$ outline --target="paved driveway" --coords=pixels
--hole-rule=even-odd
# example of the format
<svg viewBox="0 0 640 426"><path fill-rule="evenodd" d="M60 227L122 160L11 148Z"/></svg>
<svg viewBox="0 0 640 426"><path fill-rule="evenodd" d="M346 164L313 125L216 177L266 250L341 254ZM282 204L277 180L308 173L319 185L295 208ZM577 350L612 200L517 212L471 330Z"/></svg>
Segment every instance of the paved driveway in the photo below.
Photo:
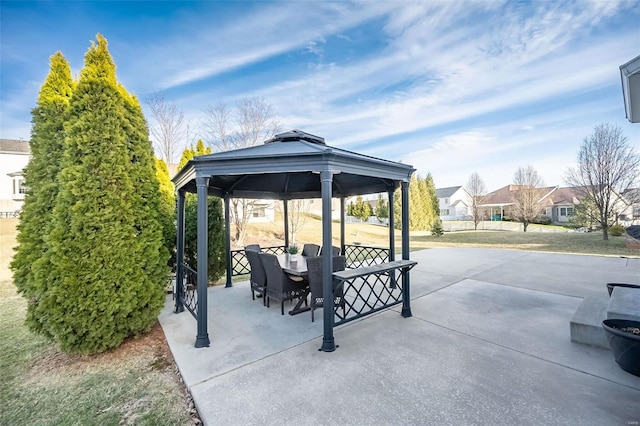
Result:
<svg viewBox="0 0 640 426"><path fill-rule="evenodd" d="M252 302L247 282L230 288L209 288L209 328L211 348L194 349L196 322L188 313L172 314L170 297L160 319L176 361L206 424L488 424L537 424L626 425L640 423L640 379L619 369L609 351L570 342L569 321L585 295L607 298L606 282L640 282L640 259L613 258L501 250L444 248L412 252L412 258L420 262L411 272L412 318L401 318L400 306L347 324L334 331L339 348L333 353L321 352L322 321L310 322L310 315L281 316L276 303L268 310L257 300Z"/></svg>

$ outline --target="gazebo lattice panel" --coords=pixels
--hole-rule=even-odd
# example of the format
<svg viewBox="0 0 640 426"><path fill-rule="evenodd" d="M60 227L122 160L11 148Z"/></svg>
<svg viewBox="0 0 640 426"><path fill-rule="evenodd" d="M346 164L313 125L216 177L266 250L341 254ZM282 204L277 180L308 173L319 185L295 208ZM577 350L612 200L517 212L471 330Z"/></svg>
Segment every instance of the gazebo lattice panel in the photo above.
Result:
<svg viewBox="0 0 640 426"><path fill-rule="evenodd" d="M345 253L347 264L349 268L357 268L379 264L389 261L389 256L390 252L388 248L371 247L359 245L345 245Z"/></svg>

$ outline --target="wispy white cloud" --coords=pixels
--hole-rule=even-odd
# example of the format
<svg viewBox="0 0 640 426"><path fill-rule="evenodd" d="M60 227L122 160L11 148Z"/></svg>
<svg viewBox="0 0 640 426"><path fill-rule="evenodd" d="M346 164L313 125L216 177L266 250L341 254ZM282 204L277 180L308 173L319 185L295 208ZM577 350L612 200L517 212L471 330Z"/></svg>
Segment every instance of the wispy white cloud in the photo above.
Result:
<svg viewBox="0 0 640 426"><path fill-rule="evenodd" d="M262 61L275 56L295 50L315 47L317 52L317 43L321 42L325 36L338 33L384 13L393 6L381 3L371 4L367 6L350 3L341 4L318 2L289 2L285 4L279 3L263 3L260 8L224 25L216 27L202 26L201 17L193 17L185 20L179 29L180 33L173 36L170 43L152 49L144 55L151 60L163 59L154 72L160 76L160 88L165 89L187 84L211 77ZM197 24L190 22L197 19Z"/></svg>

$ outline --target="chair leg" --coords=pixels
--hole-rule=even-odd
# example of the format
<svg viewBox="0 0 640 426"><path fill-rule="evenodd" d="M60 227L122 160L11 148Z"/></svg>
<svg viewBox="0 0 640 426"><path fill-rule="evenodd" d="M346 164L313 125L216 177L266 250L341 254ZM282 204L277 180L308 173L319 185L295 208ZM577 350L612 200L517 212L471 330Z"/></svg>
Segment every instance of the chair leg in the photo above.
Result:
<svg viewBox="0 0 640 426"><path fill-rule="evenodd" d="M255 300L255 294L253 290L251 290L252 298L252 300Z"/></svg>
<svg viewBox="0 0 640 426"><path fill-rule="evenodd" d="M281 315L284 315L284 301L285 300L281 301Z"/></svg>
<svg viewBox="0 0 640 426"><path fill-rule="evenodd" d="M267 298L266 305L268 309L270 306L270 297L267 296Z"/></svg>
<svg viewBox="0 0 640 426"><path fill-rule="evenodd" d="M314 307L311 307L311 314L312 322L314 322L314 309L315 311Z"/></svg>

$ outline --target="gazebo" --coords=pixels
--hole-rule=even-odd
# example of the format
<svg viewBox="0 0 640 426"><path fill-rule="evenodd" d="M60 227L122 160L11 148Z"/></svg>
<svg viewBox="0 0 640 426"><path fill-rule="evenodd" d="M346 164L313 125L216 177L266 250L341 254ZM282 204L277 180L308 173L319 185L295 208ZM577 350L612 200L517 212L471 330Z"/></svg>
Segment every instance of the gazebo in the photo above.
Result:
<svg viewBox="0 0 640 426"><path fill-rule="evenodd" d="M332 243L331 202L334 197L341 200L341 244L343 252L345 247L345 197L387 192L389 201L389 249L385 263L342 275L342 282L374 274L388 276L392 288L396 287L395 272L401 271L402 316L411 317L409 298L409 271L416 263L409 260L409 181L414 170L412 166L360 154L326 145L324 139L298 130L293 130L279 135L257 146L195 157L184 166L173 179L178 194L177 209L177 239L176 312L182 312L185 306L197 320L196 348L211 345L207 328L207 270L208 248L207 196L218 196L224 201L226 243L227 287L231 286L233 272L230 229L230 199L237 198L281 200L283 204L285 246L288 246L288 201L294 199L322 198L322 228L323 288L324 294L332 294L334 279L331 250ZM197 193L197 272L184 265L185 192ZM323 311L324 335L321 351L332 351L336 348L333 330L335 324L333 298L326 297ZM402 261L395 261L394 236L394 191L401 187ZM193 293L185 292L190 283Z"/></svg>

